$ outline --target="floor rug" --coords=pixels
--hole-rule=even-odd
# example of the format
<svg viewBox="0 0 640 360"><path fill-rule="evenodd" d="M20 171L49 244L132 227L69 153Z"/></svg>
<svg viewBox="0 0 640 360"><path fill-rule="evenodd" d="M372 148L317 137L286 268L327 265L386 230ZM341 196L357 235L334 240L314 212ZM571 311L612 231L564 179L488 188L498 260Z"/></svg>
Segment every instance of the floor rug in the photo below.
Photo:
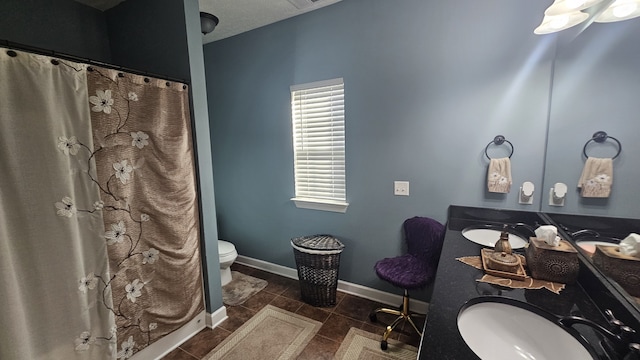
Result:
<svg viewBox="0 0 640 360"><path fill-rule="evenodd" d="M415 360L417 357L417 348L391 339L388 340L388 349L385 351L381 350L380 345L382 338L382 334L374 334L355 328L351 328L345 337L335 356L336 360L392 360Z"/></svg>
<svg viewBox="0 0 640 360"><path fill-rule="evenodd" d="M265 307L230 335L202 360L211 360L218 359L231 360L276 359L283 360L296 358L319 330L322 324L317 321L284 310L267 304Z"/></svg>
<svg viewBox="0 0 640 360"><path fill-rule="evenodd" d="M268 284L266 280L256 278L236 271L232 271L232 281L222 287L222 295L224 304L231 306L236 306L242 304L250 297L264 289Z"/></svg>

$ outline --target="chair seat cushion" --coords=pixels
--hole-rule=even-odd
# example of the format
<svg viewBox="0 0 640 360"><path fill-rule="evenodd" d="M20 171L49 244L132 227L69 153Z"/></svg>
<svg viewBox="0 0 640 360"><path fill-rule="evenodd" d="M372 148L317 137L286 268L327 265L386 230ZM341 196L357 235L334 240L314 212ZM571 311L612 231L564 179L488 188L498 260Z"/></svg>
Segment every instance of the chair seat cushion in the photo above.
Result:
<svg viewBox="0 0 640 360"><path fill-rule="evenodd" d="M377 274L383 280L387 281L395 286L407 289L412 289L424 287L431 279L433 271L431 269L427 269L424 262L409 254L401 256L379 260L374 267Z"/></svg>

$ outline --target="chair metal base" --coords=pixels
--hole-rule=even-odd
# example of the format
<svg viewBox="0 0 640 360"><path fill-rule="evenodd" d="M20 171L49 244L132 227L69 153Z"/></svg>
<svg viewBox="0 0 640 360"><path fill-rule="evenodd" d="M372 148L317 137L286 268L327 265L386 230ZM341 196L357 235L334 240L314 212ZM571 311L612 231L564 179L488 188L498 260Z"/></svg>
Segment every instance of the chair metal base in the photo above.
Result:
<svg viewBox="0 0 640 360"><path fill-rule="evenodd" d="M377 313L385 313L397 316L397 317L391 324L387 326L381 341L381 350L387 350L387 341L392 331L402 322L407 321L413 328L420 337L422 337L422 331L417 326L413 319L416 317L425 317L425 315L416 313L411 313L409 309L409 299L408 290L404 289L403 304L397 310L386 308L378 308L371 312L369 317L372 322L377 322Z"/></svg>

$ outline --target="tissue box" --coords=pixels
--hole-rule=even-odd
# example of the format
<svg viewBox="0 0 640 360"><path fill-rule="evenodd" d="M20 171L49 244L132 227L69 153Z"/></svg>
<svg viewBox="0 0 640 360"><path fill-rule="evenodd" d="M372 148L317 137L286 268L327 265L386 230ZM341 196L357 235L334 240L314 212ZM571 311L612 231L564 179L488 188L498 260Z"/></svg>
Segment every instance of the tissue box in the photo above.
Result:
<svg viewBox="0 0 640 360"><path fill-rule="evenodd" d="M525 255L526 261L531 277L542 280L568 284L576 282L579 271L579 261L576 250L570 243L565 240L561 240L557 246L550 246L543 241L533 237L531 237L528 246L525 250Z"/></svg>
<svg viewBox="0 0 640 360"><path fill-rule="evenodd" d="M640 297L640 259L638 258L620 253L617 246L610 246L596 245L596 249L592 259L593 263L606 275L615 281L626 291L631 295L636 297Z"/></svg>

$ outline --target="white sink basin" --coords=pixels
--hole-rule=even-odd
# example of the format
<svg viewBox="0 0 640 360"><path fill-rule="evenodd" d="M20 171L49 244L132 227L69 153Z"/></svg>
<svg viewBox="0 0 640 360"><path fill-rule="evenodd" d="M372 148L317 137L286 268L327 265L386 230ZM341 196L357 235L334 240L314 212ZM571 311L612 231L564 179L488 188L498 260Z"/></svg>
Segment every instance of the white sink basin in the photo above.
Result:
<svg viewBox="0 0 640 360"><path fill-rule="evenodd" d="M594 254L596 250L596 245L607 246L611 246L618 247L621 240L613 238L598 236L581 236L576 238L575 239L575 243L590 255Z"/></svg>
<svg viewBox="0 0 640 360"><path fill-rule="evenodd" d="M503 360L590 359L595 358L585 346L572 334L578 334L572 329L566 329L555 322L556 318L552 315L536 309L532 306L509 298L493 297L471 299L458 314L457 324L460 334L471 350L479 357L484 360Z"/></svg>
<svg viewBox="0 0 640 360"><path fill-rule="evenodd" d="M476 243L484 246L493 247L494 245L500 237L501 231L499 230L484 228L467 228L462 231L462 235L469 240ZM512 249L519 249L524 247L527 242L527 240L517 235L509 233L509 241Z"/></svg>
<svg viewBox="0 0 640 360"><path fill-rule="evenodd" d="M618 247L619 245L604 241L590 240L579 241L581 240L577 241L576 240L576 244L582 248L584 250L591 255L595 254L596 249L596 245L607 246L611 246Z"/></svg>

